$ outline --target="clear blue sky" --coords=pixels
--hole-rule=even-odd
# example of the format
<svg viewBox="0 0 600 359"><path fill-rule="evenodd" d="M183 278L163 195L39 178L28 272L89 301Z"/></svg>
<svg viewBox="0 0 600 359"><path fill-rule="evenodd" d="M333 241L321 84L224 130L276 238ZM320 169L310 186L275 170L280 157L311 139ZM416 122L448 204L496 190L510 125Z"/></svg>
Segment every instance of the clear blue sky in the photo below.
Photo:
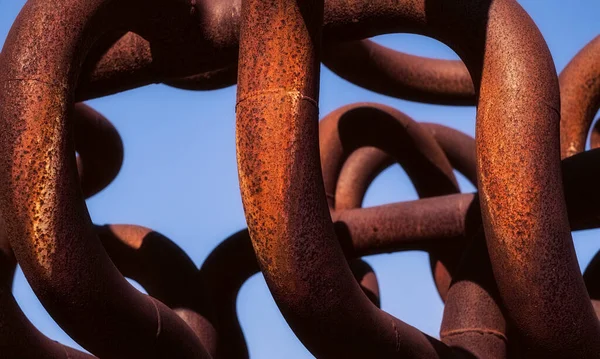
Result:
<svg viewBox="0 0 600 359"><path fill-rule="evenodd" d="M125 148L124 164L119 176L106 190L88 200L88 207L95 224L122 223L143 225L166 235L183 248L199 266L214 247L231 234L246 227L239 191L235 155L235 87L209 92L194 92L178 90L161 85L153 85L112 96L87 102L112 121L122 136ZM438 336L443 307L433 285L426 254L417 251L367 257L379 277L383 309L431 335ZM600 0L520 0L521 5L527 10L542 32L552 53L558 71L562 70L568 62L583 46L600 33ZM257 274L243 286L237 304L241 322L252 358L309 358L313 357L293 335L274 303L261 276ZM361 101L384 103L403 111L418 121L438 122L474 135L475 108L426 105L398 100L370 92L350 84L322 68L320 108L322 116L343 105ZM29 319L46 335L65 344L80 348L48 317L19 270L14 287L15 296ZM365 206L418 198L414 189L399 166L394 166L380 176L368 191ZM415 35L389 35L376 38L379 43L410 53L437 58L458 58L451 50L437 41ZM587 231L573 234L580 264L584 268L600 246L599 231ZM2 45L14 19L25 2L21 0L0 0L0 45ZM474 189L460 178L460 183L464 192Z"/></svg>

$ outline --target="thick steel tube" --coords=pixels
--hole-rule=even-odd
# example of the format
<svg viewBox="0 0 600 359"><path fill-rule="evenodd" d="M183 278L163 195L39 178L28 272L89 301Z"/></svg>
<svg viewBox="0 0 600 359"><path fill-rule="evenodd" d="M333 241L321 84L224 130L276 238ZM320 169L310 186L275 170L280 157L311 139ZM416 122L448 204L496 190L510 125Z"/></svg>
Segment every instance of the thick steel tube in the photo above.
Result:
<svg viewBox="0 0 600 359"><path fill-rule="evenodd" d="M79 103L74 105L75 143L75 148L78 154L77 163L79 176L83 193L83 195L87 198L99 192L111 183L120 171L123 160L123 145L120 136L112 124L102 115L90 107L82 103Z"/></svg>
<svg viewBox="0 0 600 359"><path fill-rule="evenodd" d="M196 55L191 52L187 55L197 57L199 66L189 66L187 77L179 78L170 74L168 70L156 66L156 59L157 55L152 53L152 45L149 41L132 32L127 33L117 40L111 42L110 35L105 41L109 45L107 49L100 44L95 45L83 66L82 74L76 93L77 100L85 100L108 95L142 86L161 82L174 87L193 90L211 90L230 86L236 84L237 70L237 63L233 51L237 45L237 40L239 9L235 9L235 4L231 4L231 17L227 19L211 20L206 23L202 23L203 28L197 32L206 34L212 32L222 35L236 31L229 37L234 40L232 44L219 49L217 41L208 36L201 41L206 41L205 52ZM226 4L216 4L205 9L205 18L218 17L213 7L221 7ZM169 67L168 60L164 60L165 67ZM209 24L216 25L216 28L210 28ZM227 48L236 45L231 49Z"/></svg>
<svg viewBox="0 0 600 359"><path fill-rule="evenodd" d="M385 105L369 103L358 103L342 107L325 116L319 124L319 139L321 152L320 157L324 183L330 207L338 208L334 201L339 175L348 156L356 149L366 146L374 146L384 150L395 157L397 161L401 163L408 175L412 179L418 194L422 197L428 197L458 192L458 185L452 171L451 165L433 136L416 122L401 112Z"/></svg>
<svg viewBox="0 0 600 359"><path fill-rule="evenodd" d="M205 288L195 288L196 283L199 272L191 258L175 243L168 238L150 229L135 225L118 225L95 226L96 232L104 248L117 268L123 275L136 281L152 296L172 309L188 324L200 339L209 354L215 358L217 354L217 334L213 325L206 318L208 310L206 303L206 294L201 291Z"/></svg>
<svg viewBox="0 0 600 359"><path fill-rule="evenodd" d="M336 209L340 210L360 207L368 188L374 179L384 170L396 161L391 155L376 148L362 148L355 151L348 157L340 172L335 191L335 203ZM476 186L475 139L459 131L442 125L430 123L419 123L419 125L429 129L444 152L451 165L468 179Z"/></svg>
<svg viewBox="0 0 600 359"><path fill-rule="evenodd" d="M334 217L336 236L341 242L348 259L374 254L388 253L407 250L426 250L451 245L477 230L482 225L476 194L461 194L419 200L361 209L338 210L339 216ZM235 305L238 292L244 282L259 271L248 232L243 230L229 237L213 250L201 267L202 280L200 285L211 299L214 322L219 334L218 357L229 358L246 358L248 354L242 331L237 318ZM572 157L563 161L563 170L567 192L567 201L573 230L595 227L600 227L600 206L600 192L594 190L599 173L585 173L583 169L598 167L593 165L600 159L600 151L589 151ZM583 211L575 211L583 203L590 203ZM477 290L473 294L482 293Z"/></svg>
<svg viewBox="0 0 600 359"><path fill-rule="evenodd" d="M238 167L243 201L250 233L259 264L277 304L293 330L312 353L319 357L394 357L401 353L421 358L438 357L437 350L447 350L439 343L375 307L362 292L350 271L331 225L319 164L317 115L318 54L323 2L303 1L245 0L243 4L238 79L237 134Z"/></svg>
<svg viewBox="0 0 600 359"><path fill-rule="evenodd" d="M507 322L502 311L498 290L495 282L483 234L481 230L473 239L463 256L449 291L440 331L440 340L459 351L463 351L466 358L507 358L507 345L509 341L507 334Z"/></svg>
<svg viewBox="0 0 600 359"><path fill-rule="evenodd" d="M469 69L478 94L477 149L479 184L485 230L494 274L498 280L499 292L531 356L589 357L600 351L600 327L592 308L578 267L570 233L560 174L559 116L558 112L559 100L558 83L549 51L533 22L516 2L511 0L452 2L431 1L389 2L373 8L362 2L349 7L346 2L327 2L328 7L334 17L325 20L325 26L332 30L344 28L343 38L373 35L378 32L404 29L435 36L456 50ZM281 145L294 143L294 147L286 147L286 160L276 161L272 156L258 155L264 148L256 142L262 135L251 136L256 144L247 147L254 148L251 166L248 154L240 154L239 162L246 210L251 228L259 224L271 229L265 222L267 216L253 209L275 202L287 203L292 197L297 210L312 214L309 228L319 232L318 238L327 238L326 227L315 225L324 221L317 197L320 185L310 184L306 174L282 177L266 171L266 165L258 166L262 161L280 163L283 168L303 168L305 172L311 173L309 161L299 162L295 149L302 146L295 137L287 142L274 131L283 125L275 125L266 132ZM277 222L277 228L288 234L296 232L291 216L284 222ZM346 279L341 273L337 273L335 290L341 288ZM321 252L335 268L332 253L318 247ZM287 196L294 191L282 191L290 187L303 192L302 196ZM286 212L278 208L270 214L275 218ZM260 170L272 175L266 185ZM270 201L256 199L268 197L267 193L277 193ZM294 268L303 274L309 268ZM272 286L275 298L281 293ZM249 205L250 198L259 202ZM343 290L341 297L350 298ZM303 230L301 238L309 237ZM288 278L281 272L278 278ZM272 192L266 188L280 188ZM247 149L243 144L237 149ZM301 197L302 205L296 202Z"/></svg>
<svg viewBox="0 0 600 359"><path fill-rule="evenodd" d="M326 116L319 124L319 137L323 177L330 204L337 196L334 192L339 181L339 175L345 161L351 153L363 146L374 146L387 151L401 164L411 180L421 198L460 192L450 164L432 134L410 118L398 111L384 105L367 103L361 103L345 106ZM455 268L459 259L460 245L439 251L432 250L430 261L439 294L444 301L451 281L451 273ZM337 211L337 203L332 203Z"/></svg>
<svg viewBox="0 0 600 359"><path fill-rule="evenodd" d="M336 74L354 84L385 95L413 101L437 104L460 105L476 105L476 98L474 88L468 71L462 61L433 59L406 54L385 47L368 40L334 43L330 44L323 49L323 63Z"/></svg>
<svg viewBox="0 0 600 359"><path fill-rule="evenodd" d="M0 75L0 101L3 105L0 115L0 125L3 134L0 144L3 160L0 164L0 206L6 222L11 245L32 287L50 314L74 339L98 356L116 358L137 356L156 357L205 358L209 357L196 335L177 315L162 303L141 294L128 284L111 262L94 233L78 182L70 115L80 64L91 45L110 24L107 17L122 13L118 7L129 5L138 10L141 4L133 2L121 3L100 0L47 2L34 0L28 2L19 15L9 34L0 59L0 65L4 70ZM179 9L189 14L189 7L180 4Z"/></svg>
<svg viewBox="0 0 600 359"><path fill-rule="evenodd" d="M600 106L600 35L597 36L578 52L561 73L559 78L560 84L561 108L561 120L560 124L561 132L561 152L562 158L568 157L585 150L587 138L593 120Z"/></svg>

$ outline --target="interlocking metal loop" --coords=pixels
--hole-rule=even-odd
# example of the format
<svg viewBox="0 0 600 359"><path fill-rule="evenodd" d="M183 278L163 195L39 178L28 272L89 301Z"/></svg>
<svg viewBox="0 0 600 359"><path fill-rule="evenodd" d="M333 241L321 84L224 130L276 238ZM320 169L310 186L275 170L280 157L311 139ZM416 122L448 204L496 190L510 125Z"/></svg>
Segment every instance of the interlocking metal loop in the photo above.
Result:
<svg viewBox="0 0 600 359"><path fill-rule="evenodd" d="M0 54L0 261L0 356L10 358L247 358L249 353L236 312L236 299L243 282L260 271L284 319L307 349L318 358L596 358L600 354L599 253L581 276L570 231L600 227L599 189L600 124L591 125L600 105L600 35L587 44L557 77L551 55L537 27L515 0L457 1L427 0L224 0L56 0L28 0L15 22ZM93 225L84 200L112 183L123 163L123 143L113 124L81 101L113 94L153 83L202 92L237 85L236 142L241 196L248 227L221 242L198 269L178 244L150 229L134 225ZM381 309L377 272L361 257L408 250L428 251L435 283L445 305L439 340L431 337ZM319 74L321 62L341 77L361 87L401 99L434 104L477 107L476 139L443 125L416 122L397 109L369 102L346 105L319 119ZM90 355L49 340L27 320L10 292L17 263L47 311ZM373 179L393 162L403 167L421 199L366 208L361 203ZM376 35L400 32L423 34L450 46L462 60L427 59L386 48L368 39ZM463 174L479 192L460 193L453 169ZM141 294L124 277L138 281L149 295ZM589 133L592 150L583 151Z"/></svg>

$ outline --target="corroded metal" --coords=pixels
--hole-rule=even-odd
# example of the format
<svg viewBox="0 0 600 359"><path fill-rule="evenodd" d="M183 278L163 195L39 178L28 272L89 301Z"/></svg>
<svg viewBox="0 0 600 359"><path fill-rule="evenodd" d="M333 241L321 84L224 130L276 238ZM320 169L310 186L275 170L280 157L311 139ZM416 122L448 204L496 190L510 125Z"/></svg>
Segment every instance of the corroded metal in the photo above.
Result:
<svg viewBox="0 0 600 359"><path fill-rule="evenodd" d="M583 47L558 78L546 44L534 23L514 0L444 2L436 0L395 1L339 0L175 0L170 2L131 0L29 0L13 25L0 56L0 291L0 355L12 358L89 358L94 357L51 341L28 322L11 294L12 279L18 262L37 296L59 325L88 351L102 358L248 358L248 351L236 312L236 298L242 283L260 270L284 318L307 349L318 358L518 358L595 358L600 352L600 325L593 310L600 312L599 255L581 276L569 231L600 227L600 193L597 189L599 149L584 151L591 124L600 104L600 36ZM213 90L237 83L237 153L240 187L248 228L231 236L215 248L199 269L177 244L152 230L134 225L93 226L84 201L114 181L123 161L123 142L109 120L81 102L157 82L188 90ZM418 249L430 253L436 286L446 305L439 340L430 337L381 309L378 276L361 256ZM318 121L319 68L321 61L338 75L361 87L406 100L437 104L478 106L476 139L442 125L416 122L396 109L380 104L362 103L341 107ZM403 167L421 199L360 209L367 188L379 173L396 161ZM427 59L388 49L368 39L374 35L407 31L433 37L454 49L462 60ZM460 194L453 169L463 174L480 192ZM600 146L600 124L591 130L591 148ZM149 294L144 296L126 282L124 276L139 282Z"/></svg>

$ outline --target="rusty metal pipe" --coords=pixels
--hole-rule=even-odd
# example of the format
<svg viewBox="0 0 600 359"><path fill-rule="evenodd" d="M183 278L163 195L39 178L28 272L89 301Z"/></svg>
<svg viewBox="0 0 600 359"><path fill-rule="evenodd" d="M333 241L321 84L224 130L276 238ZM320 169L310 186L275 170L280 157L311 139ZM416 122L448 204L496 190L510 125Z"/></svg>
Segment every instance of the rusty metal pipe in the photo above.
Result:
<svg viewBox="0 0 600 359"><path fill-rule="evenodd" d="M340 210L360 207L368 188L374 179L384 170L395 162L392 156L372 146L371 148L361 148L353 152L347 159L340 172L335 191L335 201L336 209ZM476 181L475 139L459 131L442 125L430 123L418 123L431 131L453 168L462 174L476 187Z"/></svg>
<svg viewBox="0 0 600 359"><path fill-rule="evenodd" d="M242 9L237 112L237 153L241 192L250 234L260 267L277 304L293 330L310 351L317 357L395 357L400 353L415 357L438 357L440 352L450 352L442 344L380 310L369 301L355 281L333 232L319 165L317 115L319 37L323 3L316 1L294 1L244 0Z"/></svg>
<svg viewBox="0 0 600 359"><path fill-rule="evenodd" d="M507 344L510 343L507 334L508 326L502 308L498 290L495 283L483 233L481 230L473 239L463 256L449 291L440 331L440 338L445 343L458 351L462 351L467 358L507 358Z"/></svg>
<svg viewBox="0 0 600 359"><path fill-rule="evenodd" d="M462 61L433 59L407 54L390 49L369 40L362 40L327 44L323 51L323 63L332 71L349 82L369 90L389 96L407 100L436 104L459 105L476 105L475 91L468 71Z"/></svg>
<svg viewBox="0 0 600 359"><path fill-rule="evenodd" d="M201 266L198 285L208 297L211 308L209 316L218 333L218 343L216 357L225 359L248 358L248 352L244 336L237 315L236 304L239 291L243 284L251 277L260 271L252 245L248 231L242 230L232 235L220 243L209 255ZM379 305L379 289L377 279L372 269L366 262L360 261L353 265L354 275L363 290L374 304ZM354 258L349 258L350 262Z"/></svg>
<svg viewBox="0 0 600 359"><path fill-rule="evenodd" d="M208 309L205 298L206 293L202 293L201 288L197 291L192 289L196 283L199 272L191 258L176 244L168 238L159 233L145 227L134 225L113 225L95 226L96 232L104 248L117 268L123 275L136 281L152 296L172 309L187 323L198 336L208 352L214 358L217 354L217 334L213 324L206 319Z"/></svg>
<svg viewBox="0 0 600 359"><path fill-rule="evenodd" d="M382 149L391 154L401 163L408 175L412 179L418 194L422 197L428 197L458 192L458 185L452 171L452 167L432 134L424 129L416 122L401 112L385 105L369 103L358 103L339 108L326 116L319 122L319 138L321 153L320 157L324 183L330 207L338 208L334 201L336 188L340 172L349 155L356 149L366 146L373 146Z"/></svg>
<svg viewBox="0 0 600 359"><path fill-rule="evenodd" d="M337 211L335 230L348 259L374 254L388 253L407 250L426 250L452 245L480 228L481 220L476 194L457 194L452 195L386 205L362 209L353 209ZM248 354L242 331L237 318L235 305L238 292L245 281L259 271L247 229L230 236L213 250L201 267L202 280L200 285L210 297L214 306L211 312L217 317L213 320L219 332L220 348L218 358L246 358ZM564 182L567 188L567 202L570 214L583 203L591 203L584 211L577 211L579 218L571 216L572 229L576 230L590 227L581 225L581 221L594 227L600 226L598 219L600 195L595 189L597 173L586 173L582 170L590 168L600 159L600 150L580 154L563 161Z"/></svg>
<svg viewBox="0 0 600 359"><path fill-rule="evenodd" d="M0 115L3 136L0 140L0 152L4 154L0 167L1 210L5 217L11 245L32 287L50 314L74 339L98 356L115 358L137 356L156 357L205 358L210 357L193 331L172 311L162 303L140 293L128 284L111 262L94 234L78 183L73 149L72 124L69 114L74 98L72 94L78 77L78 68L92 44L112 22L107 18L136 9L153 10L152 6L141 7L135 0L122 3L100 0L81 2L70 0L50 3L34 0L25 5L11 29L0 58L0 65L4 70L0 76L0 101L3 105ZM179 11L189 17L189 5L175 4L159 8L167 16ZM156 35L158 19L148 16L152 19L145 30L149 36ZM46 36L39 36L39 29L44 29ZM183 69L186 64L179 62L178 66ZM185 20L180 23L185 32Z"/></svg>
<svg viewBox="0 0 600 359"><path fill-rule="evenodd" d="M123 145L120 136L112 124L102 115L82 102L74 105L74 122L75 148L78 154L77 166L83 194L87 199L99 192L111 183L120 171L123 160Z"/></svg>
<svg viewBox="0 0 600 359"><path fill-rule="evenodd" d="M451 242L472 233L481 222L480 212L476 194L457 194L360 209L352 209L335 212L336 233L350 257L361 255L384 253L410 249L417 250L428 250L433 246L439 246L438 242ZM571 230L580 230L600 227L600 223L598 219L600 196L595 184L600 175L600 171L594 165L600 158L600 149L577 154L562 161L563 180Z"/></svg>
<svg viewBox="0 0 600 359"><path fill-rule="evenodd" d="M576 54L560 74L561 120L560 124L561 132L561 154L562 158L568 157L585 150L586 141L593 120L600 106L600 35L598 35Z"/></svg>
<svg viewBox="0 0 600 359"><path fill-rule="evenodd" d="M380 104L360 103L345 106L326 116L319 124L319 135L322 169L326 192L330 201L336 198L334 191L339 181L339 175L345 161L351 153L363 146L375 146L392 154L403 167L410 178L420 197L429 197L460 192L450 164L432 134L401 112ZM438 252L434 250L430 253L431 268L436 280L436 286L441 297L444 301L451 281L451 273L455 268L459 259L458 253L463 249L458 245ZM333 202L336 210L338 205Z"/></svg>
<svg viewBox="0 0 600 359"><path fill-rule="evenodd" d="M325 26L345 28L347 37L371 35L386 28L390 31L405 29L434 36L456 50L468 67L478 92L477 149L479 184L485 231L492 264L501 296L531 356L589 357L600 351L600 327L588 298L573 249L560 175L559 114L559 98L558 83L549 51L533 22L516 2L511 0L452 2L428 1L396 2L369 8L364 2L351 6L341 2L327 2L335 8L338 24L325 22ZM238 131L252 125L256 134L238 133L238 163L247 218L261 263L270 262L262 269L277 268L271 289L280 306L294 304L284 299L284 279L291 281L291 273L297 271L301 277L308 278L312 268L326 269L319 273L336 273L336 286L329 287L346 299L353 298L346 292L352 287L337 267L336 252L327 223L327 214L320 209L320 176L309 177L306 173L317 172L305 157L310 153L308 148L296 154L298 148L317 140L308 133L300 134L296 126L301 117L281 111L272 116L289 118L293 125L277 125L260 116L258 109L252 109L254 118L263 118L269 127L262 131L264 124L238 122ZM266 243L285 243L274 248L285 247L296 265L281 272L283 252L263 259L267 252ZM324 255L329 265L310 259L310 265L298 266L303 254L292 251L294 247L304 249L304 253L317 252ZM277 160L273 155L259 154L268 148L286 152L285 160ZM295 327L291 314L302 313L300 307L288 312L284 306L283 311L300 337L304 337ZM278 168L303 169L305 173L270 171ZM294 203L295 209L281 208L273 203ZM311 317L326 314L309 305ZM267 229L274 229L285 238L274 239ZM296 228L303 228L298 243L294 242ZM312 213L304 219L294 211ZM328 283L327 277L320 276L318 283ZM274 140L270 142L263 137L264 131ZM283 132L283 128L296 131L293 135ZM288 143L293 147L275 147L274 143L281 145ZM238 104L238 120L244 116ZM262 72L252 67L253 77ZM274 221L286 213L284 222ZM533 289L537 294L534 298L527 296ZM368 335L361 338L369 343L371 339ZM373 345L384 351L383 345ZM335 338L334 334L320 336ZM245 65L240 57L241 70ZM256 144L248 144L250 137Z"/></svg>

